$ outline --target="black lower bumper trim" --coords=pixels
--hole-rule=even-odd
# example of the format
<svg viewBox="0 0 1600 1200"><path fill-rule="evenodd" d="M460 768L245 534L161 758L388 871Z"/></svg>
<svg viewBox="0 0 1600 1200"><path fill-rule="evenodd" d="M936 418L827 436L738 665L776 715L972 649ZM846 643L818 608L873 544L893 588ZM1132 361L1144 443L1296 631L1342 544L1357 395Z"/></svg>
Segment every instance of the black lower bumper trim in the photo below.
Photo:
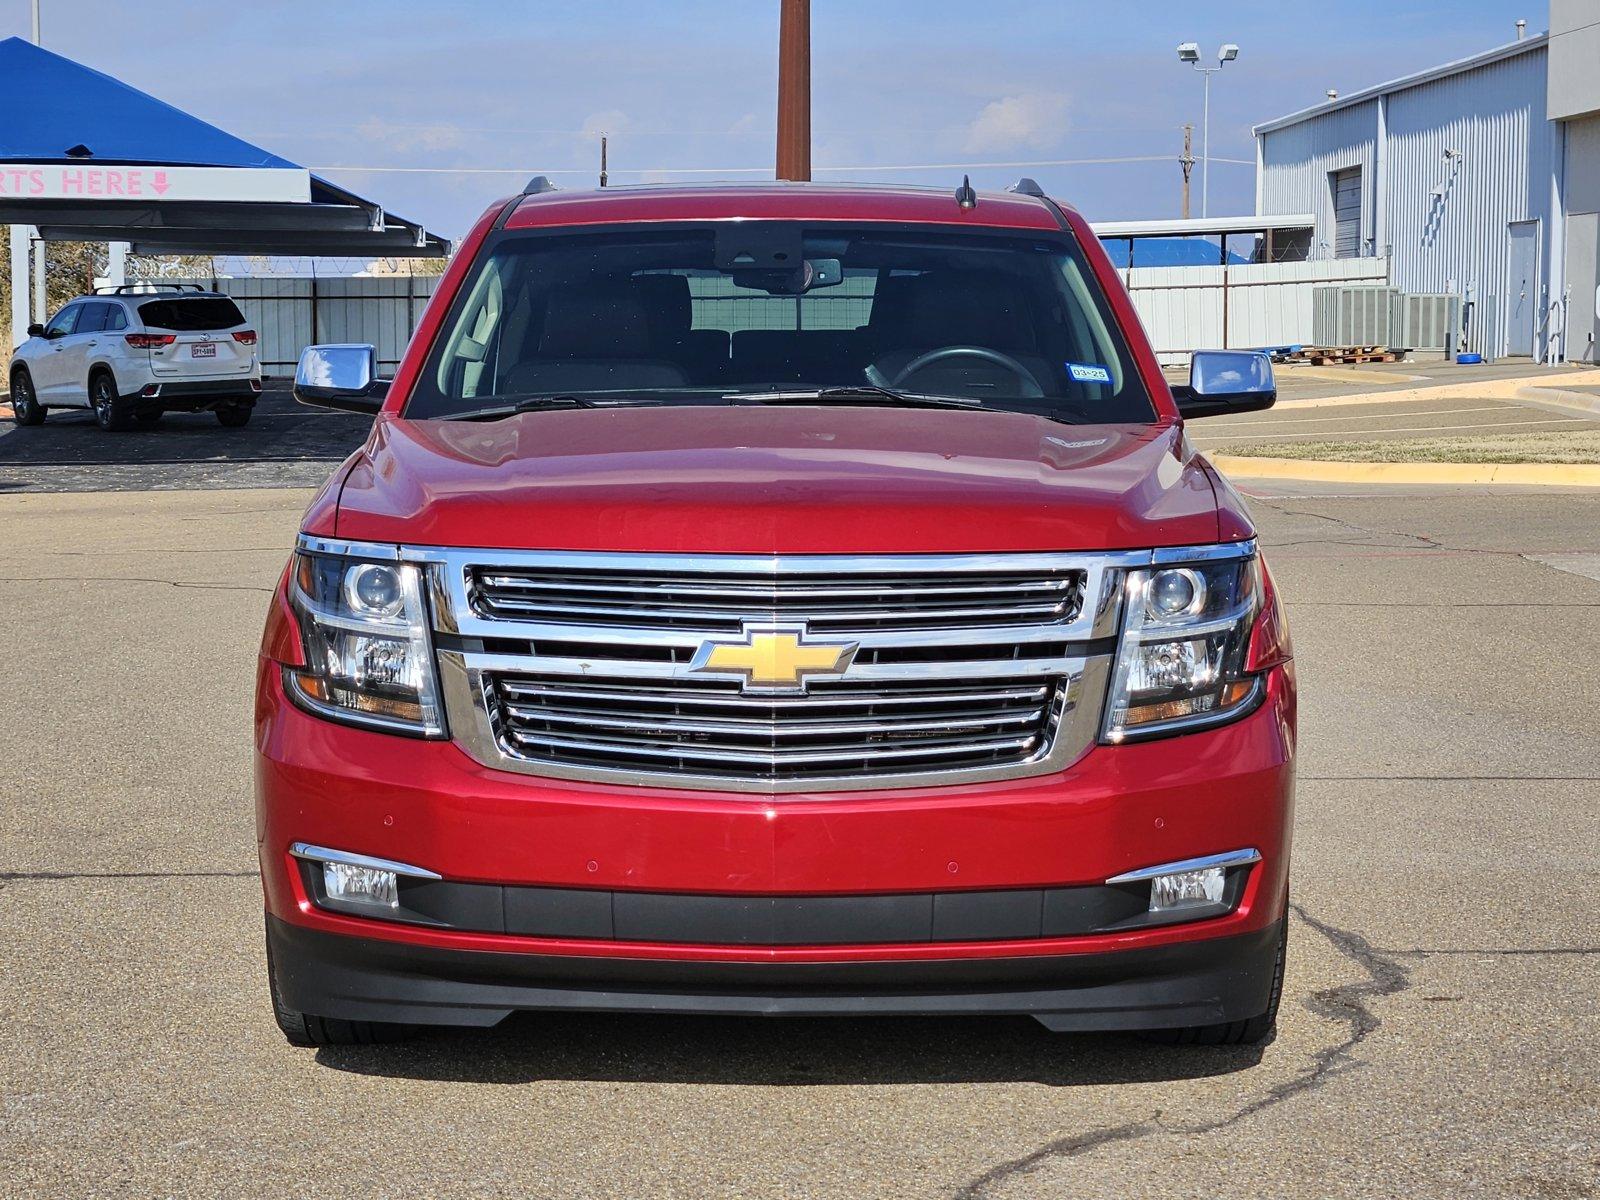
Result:
<svg viewBox="0 0 1600 1200"><path fill-rule="evenodd" d="M323 1017L439 1025L491 1026L516 1010L551 1010L778 1015L1031 1015L1058 1031L1150 1029L1237 1021L1260 1015L1268 1008L1280 925L1245 934L1109 953L1064 956L827 963L741 963L501 953L444 949L333 934L267 916L268 940L283 1001L294 1010Z"/></svg>

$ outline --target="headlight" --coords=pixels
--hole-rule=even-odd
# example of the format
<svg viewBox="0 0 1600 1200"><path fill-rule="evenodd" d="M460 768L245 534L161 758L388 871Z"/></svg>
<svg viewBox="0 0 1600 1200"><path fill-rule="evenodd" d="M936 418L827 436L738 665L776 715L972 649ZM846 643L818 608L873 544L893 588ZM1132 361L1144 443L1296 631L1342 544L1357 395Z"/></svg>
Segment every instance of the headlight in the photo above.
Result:
<svg viewBox="0 0 1600 1200"><path fill-rule="evenodd" d="M1117 742L1218 724L1243 714L1259 700L1260 680L1243 673L1252 627L1260 606L1261 589L1258 560L1254 555L1209 561L1203 550L1191 561L1180 560L1129 572L1125 578L1122 630L1102 739Z"/></svg>
<svg viewBox="0 0 1600 1200"><path fill-rule="evenodd" d="M444 732L423 595L423 568L416 564L356 559L338 555L300 551L296 557L289 591L303 631L308 667L285 671L290 693L306 708L329 718L394 731L441 737Z"/></svg>

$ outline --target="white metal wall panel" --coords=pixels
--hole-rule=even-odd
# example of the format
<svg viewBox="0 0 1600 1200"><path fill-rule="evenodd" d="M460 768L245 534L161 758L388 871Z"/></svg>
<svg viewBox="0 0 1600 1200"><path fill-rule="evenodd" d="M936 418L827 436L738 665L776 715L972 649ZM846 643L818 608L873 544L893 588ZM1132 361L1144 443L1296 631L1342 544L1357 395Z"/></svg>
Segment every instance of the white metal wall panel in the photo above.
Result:
<svg viewBox="0 0 1600 1200"><path fill-rule="evenodd" d="M1381 283L1388 275L1387 259L1369 258L1353 260L1324 260L1217 267L1135 268L1121 272L1153 347L1164 365L1180 364L1197 348L1246 348L1310 343L1312 339L1312 296L1316 287L1337 283Z"/></svg>
<svg viewBox="0 0 1600 1200"><path fill-rule="evenodd" d="M317 343L355 342L375 345L382 371L395 368L438 282L437 277L377 276L315 279L277 278L196 278L173 282L194 282L230 295L260 335L258 353L266 375L290 375L305 346Z"/></svg>
<svg viewBox="0 0 1600 1200"><path fill-rule="evenodd" d="M1312 251L1314 257L1332 257L1335 234L1333 197L1329 182L1332 173L1355 167L1361 168L1363 185L1362 253L1371 253L1373 203L1370 198L1376 173L1376 143L1378 124L1378 101L1374 99L1263 134L1260 143L1261 169L1259 214L1313 213L1316 219Z"/></svg>
<svg viewBox="0 0 1600 1200"><path fill-rule="evenodd" d="M1551 128L1545 117L1545 52L1542 48L1395 93L1388 100L1388 175L1384 194L1394 266L1393 282L1405 292L1473 294L1480 332L1485 327L1484 310L1493 297L1501 336L1489 351L1503 354L1509 283L1509 224L1540 220L1542 240L1550 237ZM1541 261L1550 262L1549 244L1542 246ZM1446 149L1460 156L1446 160Z"/></svg>

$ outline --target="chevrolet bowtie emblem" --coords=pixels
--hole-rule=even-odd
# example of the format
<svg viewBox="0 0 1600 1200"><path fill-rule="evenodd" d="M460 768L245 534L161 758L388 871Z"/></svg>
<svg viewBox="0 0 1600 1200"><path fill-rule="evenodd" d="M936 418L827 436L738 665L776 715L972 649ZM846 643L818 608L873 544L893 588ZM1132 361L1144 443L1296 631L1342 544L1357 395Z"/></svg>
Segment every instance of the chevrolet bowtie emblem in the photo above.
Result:
<svg viewBox="0 0 1600 1200"><path fill-rule="evenodd" d="M842 675L849 667L859 646L853 642L808 642L805 625L764 625L747 623L739 641L708 640L700 646L689 669L701 673L741 676L746 692L802 692L810 675Z"/></svg>

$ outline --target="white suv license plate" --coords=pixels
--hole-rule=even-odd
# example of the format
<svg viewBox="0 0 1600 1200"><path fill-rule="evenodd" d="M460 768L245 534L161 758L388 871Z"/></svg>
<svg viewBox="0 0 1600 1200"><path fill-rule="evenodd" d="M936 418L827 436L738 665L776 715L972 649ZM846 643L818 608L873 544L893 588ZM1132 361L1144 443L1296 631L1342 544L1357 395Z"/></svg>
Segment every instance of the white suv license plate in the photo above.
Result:
<svg viewBox="0 0 1600 1200"><path fill-rule="evenodd" d="M216 343L204 342L191 345L191 358L216 358Z"/></svg>

